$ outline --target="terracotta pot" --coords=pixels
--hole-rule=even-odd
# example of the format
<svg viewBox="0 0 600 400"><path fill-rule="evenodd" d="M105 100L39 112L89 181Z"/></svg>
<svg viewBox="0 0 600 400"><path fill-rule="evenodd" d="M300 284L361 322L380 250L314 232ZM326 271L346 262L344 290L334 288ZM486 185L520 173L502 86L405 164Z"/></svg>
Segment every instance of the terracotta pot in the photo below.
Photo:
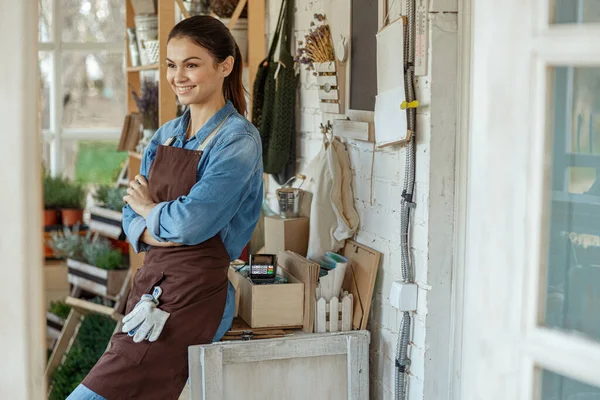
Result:
<svg viewBox="0 0 600 400"><path fill-rule="evenodd" d="M83 225L83 209L61 209L62 220L62 224L68 226L74 225L78 222Z"/></svg>
<svg viewBox="0 0 600 400"><path fill-rule="evenodd" d="M58 211L55 209L45 209L44 212L44 227L52 226L58 224Z"/></svg>
<svg viewBox="0 0 600 400"><path fill-rule="evenodd" d="M114 248L117 249L121 250L122 255L123 254L129 254L129 244L127 241L123 240L118 240L110 238L108 238Z"/></svg>

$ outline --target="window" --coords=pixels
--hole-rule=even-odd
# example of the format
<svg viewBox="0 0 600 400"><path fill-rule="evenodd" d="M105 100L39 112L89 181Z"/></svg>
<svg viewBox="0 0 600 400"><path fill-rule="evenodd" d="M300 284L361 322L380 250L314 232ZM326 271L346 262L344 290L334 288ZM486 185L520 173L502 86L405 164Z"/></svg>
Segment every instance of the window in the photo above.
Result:
<svg viewBox="0 0 600 400"><path fill-rule="evenodd" d="M39 0L39 21L38 25L41 123L44 142L44 161L48 170L54 175L62 174L88 183L110 181L125 154L116 154L116 147L126 109L126 85L124 69L125 39L125 3L121 0ZM89 168L80 158L97 159L102 169L95 168L93 172L77 170ZM107 150L114 143L116 158L114 167L105 162Z"/></svg>

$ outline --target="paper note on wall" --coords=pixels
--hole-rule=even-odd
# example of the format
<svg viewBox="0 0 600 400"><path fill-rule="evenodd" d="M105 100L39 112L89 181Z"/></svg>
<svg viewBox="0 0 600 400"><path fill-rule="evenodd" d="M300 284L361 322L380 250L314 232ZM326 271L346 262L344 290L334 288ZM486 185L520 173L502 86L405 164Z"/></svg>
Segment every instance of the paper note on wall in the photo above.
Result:
<svg viewBox="0 0 600 400"><path fill-rule="evenodd" d="M405 99L404 86L398 86L394 88L381 93L376 96L375 113L375 131L376 145L380 147L408 140L407 120L405 110L401 110L400 106Z"/></svg>
<svg viewBox="0 0 600 400"><path fill-rule="evenodd" d="M378 147L386 146L392 144L405 142L409 139L407 127L406 111L399 108L405 99L403 50L404 46L404 18L399 18L380 30L377 34L377 65L378 93L376 97L375 114L375 140Z"/></svg>

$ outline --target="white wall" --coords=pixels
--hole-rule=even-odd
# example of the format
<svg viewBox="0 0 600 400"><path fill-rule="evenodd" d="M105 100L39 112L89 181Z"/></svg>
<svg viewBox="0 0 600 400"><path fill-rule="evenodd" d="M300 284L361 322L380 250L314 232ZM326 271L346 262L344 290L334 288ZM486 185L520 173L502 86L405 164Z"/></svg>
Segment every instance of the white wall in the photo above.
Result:
<svg viewBox="0 0 600 400"><path fill-rule="evenodd" d="M457 29L456 1L439 1L434 4L436 11L429 13L429 39L428 76L418 77L416 81L417 98L423 106L418 110L417 125L417 164L414 202L418 204L413 214L410 240L416 280L419 287L418 310L413 319L413 332L410 347L410 367L409 400L448 398L451 285L454 179ZM373 143L350 140L347 144L353 169L355 201L361 220L356 240L383 253L370 316L369 329L372 334L370 351L371 399L392 399L394 392L394 361L401 314L389 305L389 295L392 281L401 279L400 227L400 202L404 174L405 148L395 146L374 150ZM302 68L298 120L298 159L300 170L316 155L321 145L320 123L324 122L318 106L316 78ZM315 13L331 14L330 1L296 0L295 30L297 39L302 39ZM280 1L271 0L268 8L270 33L274 29ZM394 6L390 11L390 21L399 16L401 1L387 1ZM272 195L277 186L272 180L269 189Z"/></svg>

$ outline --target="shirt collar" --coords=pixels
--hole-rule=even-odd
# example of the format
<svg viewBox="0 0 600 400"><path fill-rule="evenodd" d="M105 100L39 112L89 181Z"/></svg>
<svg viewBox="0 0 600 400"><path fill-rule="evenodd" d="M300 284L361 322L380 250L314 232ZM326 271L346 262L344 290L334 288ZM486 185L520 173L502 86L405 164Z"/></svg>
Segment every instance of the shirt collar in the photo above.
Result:
<svg viewBox="0 0 600 400"><path fill-rule="evenodd" d="M222 123L225 118L235 111L235 108L230 100L226 100L226 104L210 118L194 136L201 144L214 129ZM190 119L190 109L188 107L182 116L176 131L176 136L180 138L185 144L185 135Z"/></svg>

